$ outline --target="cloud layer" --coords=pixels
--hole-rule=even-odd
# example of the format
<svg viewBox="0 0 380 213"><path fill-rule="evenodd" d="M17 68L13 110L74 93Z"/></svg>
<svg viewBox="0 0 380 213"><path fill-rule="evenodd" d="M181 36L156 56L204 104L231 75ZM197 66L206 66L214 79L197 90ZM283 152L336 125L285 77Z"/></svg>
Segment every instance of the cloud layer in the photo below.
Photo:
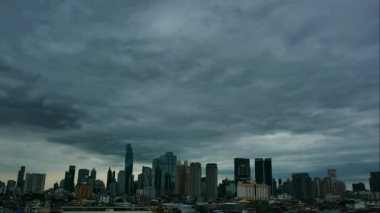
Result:
<svg viewBox="0 0 380 213"><path fill-rule="evenodd" d="M35 155L35 160L45 166L47 171L55 167L53 156L64 156L73 160L69 153L65 153L56 147L66 146L84 153L93 153L104 164L122 168L124 144L132 142L137 163L149 165L152 159L167 151L173 151L181 159L208 162L218 162L221 176L231 177L233 157L272 157L275 177L286 177L296 171L306 171L320 176L329 167L333 167L348 181L365 181L369 171L379 169L379 6L377 1L282 2L276 1L185 1L131 1L79 1L1 2L0 18L0 70L0 129L3 134L0 146L7 148L0 152L0 171L10 172L28 160L22 155L13 156L5 155L15 148L25 150L25 135L32 133L39 140L30 140L29 145L44 143L41 152L56 153L52 156ZM67 167L70 162L61 160L61 167Z"/></svg>

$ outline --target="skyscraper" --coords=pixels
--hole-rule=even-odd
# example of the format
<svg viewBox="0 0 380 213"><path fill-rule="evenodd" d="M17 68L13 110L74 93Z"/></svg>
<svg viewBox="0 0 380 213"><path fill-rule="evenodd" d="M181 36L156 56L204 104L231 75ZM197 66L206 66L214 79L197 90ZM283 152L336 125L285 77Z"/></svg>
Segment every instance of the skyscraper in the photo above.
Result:
<svg viewBox="0 0 380 213"><path fill-rule="evenodd" d="M33 174L26 173L25 179L25 183L24 192L28 193L29 192L41 193L45 191L44 190L46 174L32 173Z"/></svg>
<svg viewBox="0 0 380 213"><path fill-rule="evenodd" d="M142 188L147 187L151 187L152 185L152 169L149 167L147 167L143 166L142 169Z"/></svg>
<svg viewBox="0 0 380 213"><path fill-rule="evenodd" d="M271 195L275 193L273 193L274 187L272 187L273 182L272 179L272 163L271 158L265 158L264 161L264 180L265 184L269 186L270 193L269 194Z"/></svg>
<svg viewBox="0 0 380 213"><path fill-rule="evenodd" d="M250 159L240 158L235 158L234 161L234 175L235 183L239 182L240 181L250 181L251 179L251 178Z"/></svg>
<svg viewBox="0 0 380 213"><path fill-rule="evenodd" d="M189 195L193 198L199 197L201 194L201 181L202 171L201 164L198 162L194 162L196 163L190 163L189 174Z"/></svg>
<svg viewBox="0 0 380 213"><path fill-rule="evenodd" d="M107 174L106 189L109 190L110 188L111 183L113 183L113 173L110 167L107 173Z"/></svg>
<svg viewBox="0 0 380 213"><path fill-rule="evenodd" d="M153 160L152 163L152 184L156 191L156 195L158 196L169 195L173 194L174 190L175 175L175 171L177 158L172 152L168 152L164 154L166 155L161 155L160 157Z"/></svg>
<svg viewBox="0 0 380 213"><path fill-rule="evenodd" d="M308 201L312 199L312 181L308 173L294 173L292 174L293 192L293 196L303 201Z"/></svg>
<svg viewBox="0 0 380 213"><path fill-rule="evenodd" d="M118 193L119 195L123 195L125 192L125 172L122 170L121 169L118 173L117 178L118 189Z"/></svg>
<svg viewBox="0 0 380 213"><path fill-rule="evenodd" d="M76 167L74 165L70 165L72 166L69 166L69 171L66 171L65 173L64 188L65 190L70 192L74 192L74 185L75 171Z"/></svg>
<svg viewBox="0 0 380 213"><path fill-rule="evenodd" d="M17 182L17 188L21 191L22 191L24 184L25 167L26 166L21 166L20 170L18 171Z"/></svg>
<svg viewBox="0 0 380 213"><path fill-rule="evenodd" d="M264 159L260 158L256 158L255 161L255 175L256 183L261 184L263 183L269 186L270 194L273 194L272 189L272 165L271 158L266 158Z"/></svg>
<svg viewBox="0 0 380 213"><path fill-rule="evenodd" d="M206 195L208 199L213 199L217 197L218 188L218 175L217 164L213 163L208 163L210 164L206 164Z"/></svg>
<svg viewBox="0 0 380 213"><path fill-rule="evenodd" d="M256 158L255 161L255 179L256 183L261 184L265 183L264 182L264 162L262 158Z"/></svg>
<svg viewBox="0 0 380 213"><path fill-rule="evenodd" d="M380 171L376 171L378 172L370 172L370 176L369 180L370 190L371 192L376 193L378 194L380 191Z"/></svg>
<svg viewBox="0 0 380 213"><path fill-rule="evenodd" d="M79 169L78 171L77 184L79 184L86 180L86 177L88 180L89 176L89 170L87 169Z"/></svg>
<svg viewBox="0 0 380 213"><path fill-rule="evenodd" d="M178 159L176 166L175 183L175 194L181 195L182 196L186 196L188 195L189 179L189 166L186 160L183 164Z"/></svg>
<svg viewBox="0 0 380 213"><path fill-rule="evenodd" d="M132 175L133 169L133 153L132 149L131 144L127 144L126 146L125 165L124 169L125 173L125 193L132 193L133 183Z"/></svg>

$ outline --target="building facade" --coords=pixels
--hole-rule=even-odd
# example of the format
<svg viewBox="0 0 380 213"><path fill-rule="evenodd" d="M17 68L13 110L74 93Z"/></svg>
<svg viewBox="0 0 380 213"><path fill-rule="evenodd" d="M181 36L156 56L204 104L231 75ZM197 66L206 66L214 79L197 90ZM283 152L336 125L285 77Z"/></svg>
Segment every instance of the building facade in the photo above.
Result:
<svg viewBox="0 0 380 213"><path fill-rule="evenodd" d="M249 182L238 182L237 185L237 197L238 199L249 200L269 200L270 195L269 194L269 187L265 184L260 184Z"/></svg>
<svg viewBox="0 0 380 213"><path fill-rule="evenodd" d="M192 198L196 198L200 196L201 194L201 183L202 171L201 164L198 162L193 162L195 163L190 163L189 174L189 194Z"/></svg>
<svg viewBox="0 0 380 213"><path fill-rule="evenodd" d="M235 158L234 161L234 179L236 183L239 182L250 181L251 179L251 172L250 163L250 159L242 158Z"/></svg>
<svg viewBox="0 0 380 213"><path fill-rule="evenodd" d="M213 199L217 198L218 192L218 171L217 164L213 163L208 163L210 164L206 164L206 197L209 199Z"/></svg>
<svg viewBox="0 0 380 213"><path fill-rule="evenodd" d="M125 193L131 194L133 190L133 181L132 177L133 169L133 151L131 145L132 144L127 144L126 147L125 163L124 167L125 175Z"/></svg>
<svg viewBox="0 0 380 213"><path fill-rule="evenodd" d="M25 180L24 192L28 193L29 192L39 193L43 193L45 184L46 174L34 173L26 173Z"/></svg>
<svg viewBox="0 0 380 213"><path fill-rule="evenodd" d="M154 187L155 191L157 197L165 195L171 195L174 193L175 179L175 173L177 157L171 152L168 152L163 155L162 155L158 158L154 159L152 162L152 186Z"/></svg>

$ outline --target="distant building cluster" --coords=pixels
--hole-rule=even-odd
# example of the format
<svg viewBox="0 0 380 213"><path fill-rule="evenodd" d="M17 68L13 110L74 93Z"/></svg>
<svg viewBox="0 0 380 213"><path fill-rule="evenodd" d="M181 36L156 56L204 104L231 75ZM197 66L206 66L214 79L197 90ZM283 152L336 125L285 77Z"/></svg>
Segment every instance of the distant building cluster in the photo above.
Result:
<svg viewBox="0 0 380 213"><path fill-rule="evenodd" d="M250 201L261 201L276 197L292 197L306 202L318 199L325 199L344 196L346 192L346 186L344 182L339 180L335 169L327 169L327 177L310 177L309 173L294 173L286 180L272 178L272 158L255 158L254 163L254 168L252 171L250 158L234 158L234 180L225 179L218 182L218 165L214 163L205 164L205 175L202 175L202 166L200 162L191 162L178 160L172 152L168 152L152 160L152 167L143 166L141 172L136 178L133 174L133 164L134 160L132 146L127 143L125 154L124 170L118 171L108 170L106 182L97 179L97 172L94 167L91 171L84 168L79 169L76 177L76 165L70 165L63 178L59 183L54 184L54 191L71 193L76 200L89 200L95 196L100 197L105 201L119 197L127 198L131 197L141 200L163 199L212 201L218 199L230 200L234 199ZM0 194L42 193L45 189L46 174L34 173L25 173L25 166L21 166L17 176L17 181L9 180L6 184L0 181ZM371 196L375 199L380 199L380 185L379 172L371 172L369 181L370 185L370 191L366 191L364 183L356 183L352 185L354 195L360 197ZM254 171L254 176L250 172Z"/></svg>

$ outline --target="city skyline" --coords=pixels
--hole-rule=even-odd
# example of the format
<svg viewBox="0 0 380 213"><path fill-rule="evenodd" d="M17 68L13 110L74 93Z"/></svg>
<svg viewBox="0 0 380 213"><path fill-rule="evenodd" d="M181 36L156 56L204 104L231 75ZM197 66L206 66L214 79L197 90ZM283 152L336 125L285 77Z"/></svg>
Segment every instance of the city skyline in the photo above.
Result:
<svg viewBox="0 0 380 213"><path fill-rule="evenodd" d="M310 1L199 1L111 1L0 1L0 136L0 181L16 180L19 167L24 165L27 173L46 173L46 187L62 179L71 164L76 166L76 177L79 169L96 169L98 178L105 181L108 168L118 171L125 169L125 143L133 146L133 173L136 179L143 165L151 167L152 160L167 152L173 152L179 160L202 163L203 175L206 163L216 163L220 179L234 177L234 158L251 158L251 177L254 177L253 158L272 158L273 178L287 178L293 173L308 172L311 177L325 175L326 169L333 167L350 188L352 182L365 182L368 188L368 173L379 169L379 1L364 0Z"/></svg>
<svg viewBox="0 0 380 213"><path fill-rule="evenodd" d="M273 177L272 172L272 158L252 158L254 163L250 169L250 179L242 180L237 181L252 181L256 183L262 183L267 182L270 180L264 181L266 179L265 174L269 172L271 178L277 182L279 179L286 180L292 179L293 174L309 174L309 171L297 172L290 172L287 176L277 177ZM80 179L81 173L80 171L86 170L86 174L90 175L90 169L86 168L76 168L76 165L70 165L68 170L62 179L51 182L52 180L48 181L49 184L45 184L45 180L46 173L40 173L44 175L44 184L48 187L44 189L52 188L54 184L60 184L60 181L63 181L64 185L62 187L66 189L68 187L67 191L74 190L76 184L75 183L79 184L79 181L74 181ZM237 183L235 173L241 165L238 160L248 160L248 162L243 162L249 165L251 160L250 158L242 158L240 157L232 159L234 166L232 176L221 176L217 171L216 174L217 184L223 183L224 180L227 179L231 181L235 181L235 185ZM95 170L95 177L101 177L94 180L100 180L104 182L108 186L109 178L112 178L112 173L114 176L116 171L125 173L124 172L123 168L119 170L113 168L113 174L110 166L105 174L99 173ZM132 180L134 181L138 181L138 176L143 174L145 168L150 170L152 173L152 168L155 167L157 159L152 159L152 165L144 165L139 169L135 167L137 171L132 173L132 178L137 177ZM183 160L190 169L189 165L194 164L200 164L202 178L206 178L207 165L214 165L218 166L218 164L212 163L203 163L198 161L190 162ZM330 168L326 168L323 174L316 175L311 173L311 178L318 178L326 176L332 178L336 179L337 175L336 169ZM345 187L349 190L353 190L352 184L363 183L366 188L369 188L370 184L369 177L365 180L359 181L354 181L350 182L344 181ZM15 181L19 186L20 175L20 170L27 173L31 173L26 170L23 164L18 172L17 179L0 180L5 183L8 181ZM174 161L172 161L174 168L181 160L177 160L177 156L174 155ZM72 183L66 183L66 178L67 174L70 174L69 181L72 181ZM174 154L170 152L166 152L165 155L161 155L160 158L168 154L172 155ZM267 165L263 165L269 161L269 171L265 169L267 169ZM129 149L132 149L130 144L126 144ZM171 191L175 192L173 184ZM125 175L123 175L124 182L126 182ZM379 172L378 169L370 172ZM344 180L344 177L341 176L338 178ZM262 170L257 174L257 169ZM128 153L128 148L125 152ZM174 169L173 171L175 174L176 172ZM39 174L34 172L33 172L33 174ZM95 167L91 170L94 171ZM71 176L72 173L75 176ZM150 184L154 184L154 180L153 182ZM118 177L118 182L120 182ZM269 183L272 184L272 181ZM258 165L258 161L260 162ZM72 185L71 187L68 185Z"/></svg>

